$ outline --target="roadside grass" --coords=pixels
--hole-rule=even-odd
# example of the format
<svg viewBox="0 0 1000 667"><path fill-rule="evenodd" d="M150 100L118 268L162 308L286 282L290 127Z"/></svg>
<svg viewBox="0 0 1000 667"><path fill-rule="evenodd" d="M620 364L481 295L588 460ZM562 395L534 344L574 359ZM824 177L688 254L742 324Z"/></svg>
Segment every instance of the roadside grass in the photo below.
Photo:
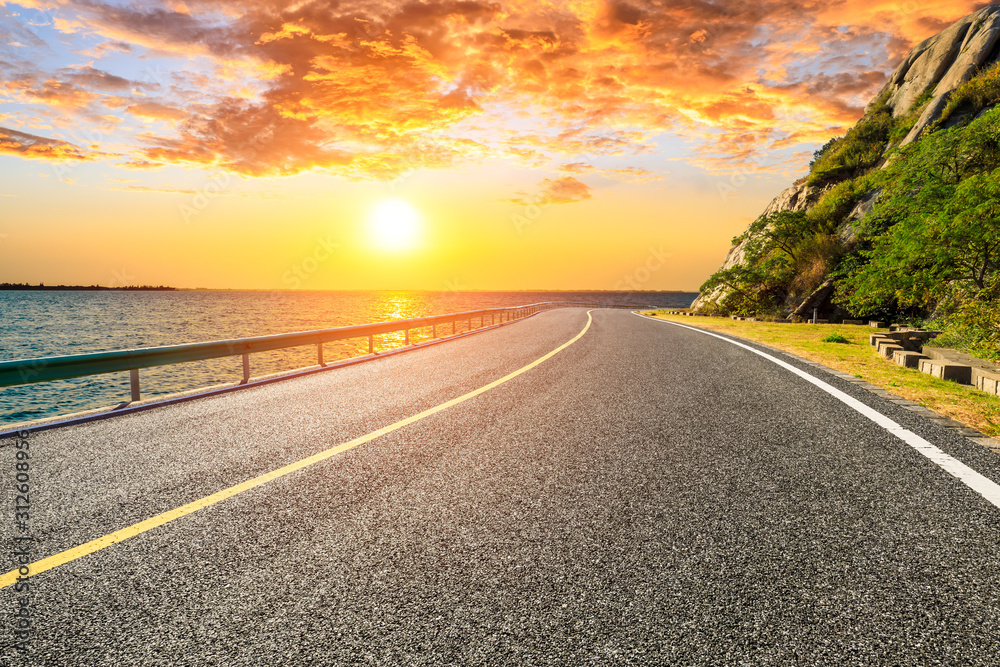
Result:
<svg viewBox="0 0 1000 667"><path fill-rule="evenodd" d="M936 378L913 369L902 367L878 355L868 342L869 336L877 330L861 325L815 324L797 324L738 321L714 317L689 318L656 311L643 311L658 318L719 332L762 343L862 379L874 385L991 436L1000 436L1000 398L988 395L971 387ZM822 341L824 337L841 336L850 344Z"/></svg>

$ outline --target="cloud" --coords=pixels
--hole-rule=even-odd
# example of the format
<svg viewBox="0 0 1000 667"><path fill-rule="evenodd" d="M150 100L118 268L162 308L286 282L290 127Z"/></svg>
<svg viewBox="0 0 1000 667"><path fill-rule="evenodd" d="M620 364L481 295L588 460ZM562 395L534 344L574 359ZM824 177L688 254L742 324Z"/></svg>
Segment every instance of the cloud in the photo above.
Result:
<svg viewBox="0 0 1000 667"><path fill-rule="evenodd" d="M134 116L156 120L180 120L186 118L189 114L182 109L153 101L143 101L127 106L126 111Z"/></svg>
<svg viewBox="0 0 1000 667"><path fill-rule="evenodd" d="M925 0L918 14L896 0L764 0L755 3L671 2L656 0L533 1L451 0L393 3L376 0L315 0L290 4L267 0L139 0L129 4L87 0L63 0L45 5L56 28L88 58L124 53L148 63L146 76L137 77L81 63L50 69L0 53L0 94L62 125L104 123L110 109L133 134L114 137L130 145L129 166L183 165L229 170L250 176L285 175L316 169L350 178L390 179L413 169L440 168L491 158L512 158L530 169L563 163L563 174L582 174L565 166L657 150L656 137L667 131L690 141L703 165L728 168L781 162L798 143L821 142L850 126L908 48L979 6L975 0ZM642 181L652 174L628 169L594 171L607 178ZM36 34L12 18L11 40L35 46ZM170 120L169 130L149 131L149 120ZM516 134L510 127L532 127Z"/></svg>
<svg viewBox="0 0 1000 667"><path fill-rule="evenodd" d="M572 203L586 200L592 198L591 190L587 185L573 177L562 177L555 179L543 179L539 185L538 192L535 196L530 196L526 193L519 193L519 196L508 199L505 201L521 205L539 205Z"/></svg>
<svg viewBox="0 0 1000 667"><path fill-rule="evenodd" d="M80 86L99 91L126 91L141 85L130 81L129 80L89 66L73 68L63 73L64 78Z"/></svg>
<svg viewBox="0 0 1000 667"><path fill-rule="evenodd" d="M582 162L575 162L571 163L565 163L560 166L560 171L572 174L579 174L592 172L596 169L592 165Z"/></svg>
<svg viewBox="0 0 1000 667"><path fill-rule="evenodd" d="M128 53L132 51L132 46L126 42L118 41L105 41L89 49L77 52L90 58L98 59L109 53Z"/></svg>
<svg viewBox="0 0 1000 667"><path fill-rule="evenodd" d="M47 138L6 128L0 127L0 154L7 154L32 159L40 159L54 161L82 161L95 159L93 155L85 152L78 147L68 142L56 139Z"/></svg>
<svg viewBox="0 0 1000 667"><path fill-rule="evenodd" d="M592 197L590 189L586 184L572 177L564 177L556 179L546 179L541 182L544 201L552 203L572 203L586 200Z"/></svg>

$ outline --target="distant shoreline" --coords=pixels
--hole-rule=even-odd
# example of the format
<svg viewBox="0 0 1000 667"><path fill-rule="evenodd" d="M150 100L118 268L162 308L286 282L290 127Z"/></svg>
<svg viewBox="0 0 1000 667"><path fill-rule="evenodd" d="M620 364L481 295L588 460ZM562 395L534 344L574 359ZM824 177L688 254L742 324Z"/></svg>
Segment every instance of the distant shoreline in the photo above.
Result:
<svg viewBox="0 0 1000 667"><path fill-rule="evenodd" d="M9 291L178 291L178 288L167 286L133 286L113 287L96 285L86 286L48 285L41 284L37 285L6 283L0 283L0 290Z"/></svg>
<svg viewBox="0 0 1000 667"><path fill-rule="evenodd" d="M215 291L238 292L282 292L297 293L320 292L381 292L442 293L455 291L461 293L605 293L654 294L698 294L698 291L674 290L620 290L598 289L536 289L488 290L470 289L466 290L382 289L361 290L357 289L318 289L314 290L251 288L181 288L166 286L138 286L112 287L96 285L87 286L39 285L0 283L0 291Z"/></svg>

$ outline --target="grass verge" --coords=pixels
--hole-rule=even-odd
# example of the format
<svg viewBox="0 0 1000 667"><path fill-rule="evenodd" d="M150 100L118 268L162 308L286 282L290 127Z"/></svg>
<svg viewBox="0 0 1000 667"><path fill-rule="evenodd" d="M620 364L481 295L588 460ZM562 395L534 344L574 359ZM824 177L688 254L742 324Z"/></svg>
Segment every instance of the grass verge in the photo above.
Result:
<svg viewBox="0 0 1000 667"><path fill-rule="evenodd" d="M988 395L973 388L942 380L909 368L902 367L877 355L868 342L869 335L876 331L868 326L827 324L778 324L763 322L736 321L722 318L691 318L667 314L659 311L644 311L658 318L719 332L762 343L859 378L993 437L1000 436L1000 398ZM823 337L841 335L848 343L823 342Z"/></svg>

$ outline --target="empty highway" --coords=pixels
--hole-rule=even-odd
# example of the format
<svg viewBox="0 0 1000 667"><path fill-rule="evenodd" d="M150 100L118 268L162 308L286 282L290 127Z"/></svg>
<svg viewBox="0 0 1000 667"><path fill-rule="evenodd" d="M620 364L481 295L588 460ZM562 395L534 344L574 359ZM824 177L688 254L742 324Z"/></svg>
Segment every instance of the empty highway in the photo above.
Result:
<svg viewBox="0 0 1000 667"><path fill-rule="evenodd" d="M460 339L325 372L115 418L31 434L30 552L34 564L28 594L17 593L9 574L0 597L4 665L580 665L997 664L1000 636L1000 510L986 495L1000 476L1000 457L911 411L780 353L768 352L880 415L883 423L786 367L717 336L615 310L561 309ZM4 572L15 569L15 438L0 447L7 502L0 523L8 553ZM972 486L941 467L943 457L982 475ZM31 621L23 651L14 646L20 608ZM907 441L906 432L940 451L942 456Z"/></svg>

